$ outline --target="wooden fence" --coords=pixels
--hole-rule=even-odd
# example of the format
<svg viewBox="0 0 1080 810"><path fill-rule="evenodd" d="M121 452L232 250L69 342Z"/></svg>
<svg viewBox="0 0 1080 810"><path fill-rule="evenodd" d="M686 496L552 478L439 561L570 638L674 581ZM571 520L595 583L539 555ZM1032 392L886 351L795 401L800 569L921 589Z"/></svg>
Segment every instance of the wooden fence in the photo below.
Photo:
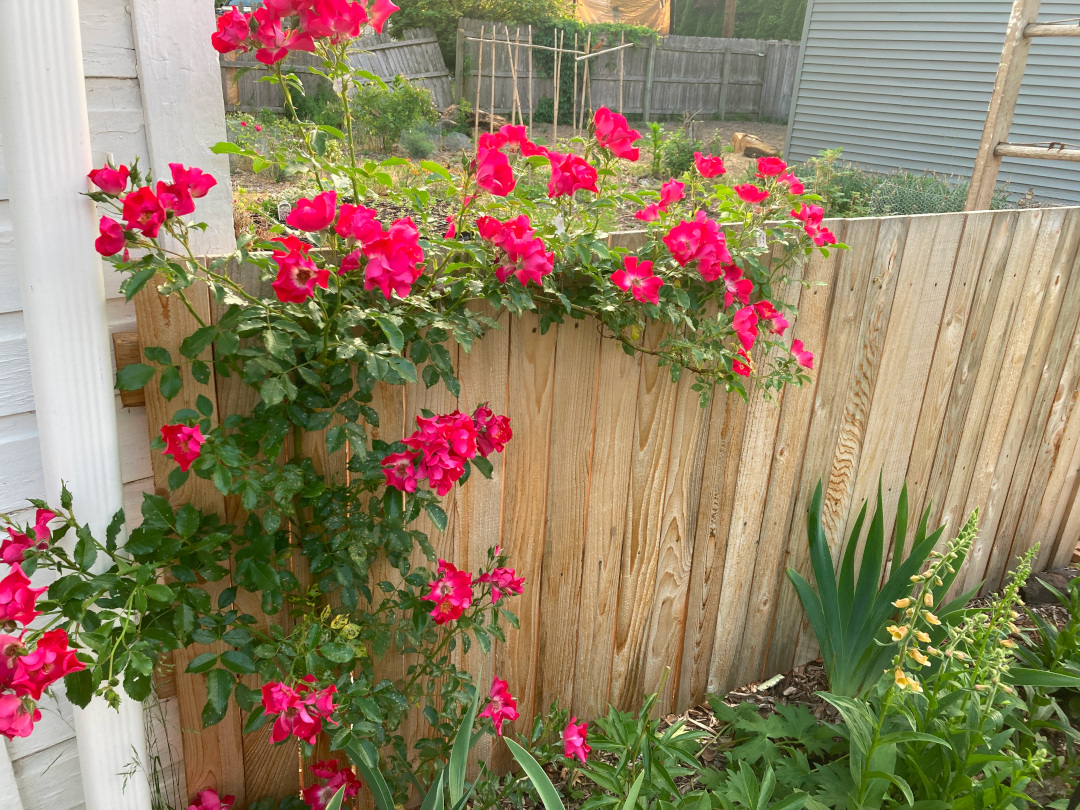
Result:
<svg viewBox="0 0 1080 810"><path fill-rule="evenodd" d="M411 29L404 32L404 38L396 41L384 34L371 34L357 40L349 60L354 68L366 70L389 82L399 75L431 91L434 103L441 111L452 102L451 79L433 32L429 29ZM255 60L254 55L234 53L221 55L222 87L227 111L257 112L266 109L283 112L284 102L282 91L277 85L259 80L273 72L268 67ZM312 54L294 52L284 63L287 69L297 73L308 94L315 94L325 80L309 71L321 62Z"/></svg>
<svg viewBox="0 0 1080 810"><path fill-rule="evenodd" d="M603 106L648 120L657 116L680 115L688 111L697 116L748 115L787 122L792 97L799 43L745 39L722 39L671 35L589 59L589 83L586 98L588 110ZM526 114L531 96L534 111L540 99L554 97L553 78L534 61L531 92L527 43L528 28L462 18L459 24L454 96L474 104L480 81L480 108L489 111L492 80L495 85L494 113L509 115L516 81L519 101ZM574 54L563 55L560 84L571 87L574 76ZM572 34L562 39L562 47L573 50L574 42ZM482 61L479 53L481 28L486 41ZM579 84L583 83L585 61L578 63ZM621 43L607 40L601 47L614 48ZM584 53L587 43L581 38L576 47ZM601 49L593 42L593 52Z"/></svg>
<svg viewBox="0 0 1080 810"><path fill-rule="evenodd" d="M461 381L461 398L420 386L379 390L380 438L394 439L409 431L420 410L471 409L482 400L511 416L515 438L495 461L494 481L475 478L447 498L448 530L433 539L440 554L475 571L489 547L500 541L527 582L514 606L522 625L488 656L483 678L504 677L517 697L523 725L555 700L590 719L612 704L632 709L670 667L659 711L681 710L702 698L791 668L816 656L814 641L783 569L808 570L805 518L809 498L819 478L825 481L824 523L837 556L862 501L873 496L880 474L890 523L905 478L916 514L929 504L933 524L947 519L954 532L977 506L982 530L960 581L996 589L1015 557L1039 541L1038 569L1067 562L1080 537L1080 407L1076 407L1080 365L1080 207L830 221L829 225L852 249L812 260L802 272L811 285L791 292L801 315L792 331L817 355L811 383L783 391L778 402L720 394L703 411L688 378L676 384L649 359L629 357L590 322L572 322L541 335L535 317L508 318L467 353L453 349ZM213 785L244 800L296 792L296 748L267 747L266 730L243 738L238 712L200 736L201 678L179 674L193 652L184 652L176 667L188 786ZM140 343L175 350L194 324L184 308L145 289L137 299ZM166 404L151 387L146 391L150 433L206 389L188 380L179 398ZM238 509L205 481L193 478L177 496L235 518ZM212 380L209 393L222 412L252 405L254 396L234 378ZM169 464L154 453L155 481L163 492ZM345 471L344 454L316 459L323 469ZM204 319L215 315L204 292L193 301ZM386 676L402 675L400 661L383 661ZM419 717L404 730L412 738L424 732ZM319 435L308 446L325 447Z"/></svg>

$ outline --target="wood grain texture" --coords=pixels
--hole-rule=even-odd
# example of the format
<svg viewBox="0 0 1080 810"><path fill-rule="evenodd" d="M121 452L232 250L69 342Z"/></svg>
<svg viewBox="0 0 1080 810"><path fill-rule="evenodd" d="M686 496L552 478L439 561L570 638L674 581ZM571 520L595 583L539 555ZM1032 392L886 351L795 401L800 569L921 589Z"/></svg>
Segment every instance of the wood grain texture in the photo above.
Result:
<svg viewBox="0 0 1080 810"><path fill-rule="evenodd" d="M646 624L656 579L659 538L666 497L666 483L670 454L671 435L678 388L671 383L669 372L658 367L652 359L645 359L639 379L629 488L626 504L627 516L622 545L609 700L616 705L634 705L642 699L646 687L642 663ZM659 324L650 324L643 338L645 347L654 350L663 336Z"/></svg>
<svg viewBox="0 0 1080 810"><path fill-rule="evenodd" d="M246 788L240 713L234 704L220 723L207 729L202 728L201 713L205 700L205 678L201 675L188 675L184 670L193 657L208 650L224 651L224 645L205 646L194 645L173 653L184 755L186 783L193 791L213 786L223 795L229 792L243 802ZM149 284L135 298L141 348L159 346L167 349L175 360L180 358L180 342L199 326L178 298L162 296ZM197 396L202 393L215 402L216 390L213 377L206 386L196 383L190 372L190 365L182 365L181 370L183 385L179 394L171 401L164 400L154 382L145 388L147 420L151 440L157 437L160 427L173 421L172 416L180 408L194 408ZM175 507L187 502L204 511L225 515L225 500L210 481L192 475L181 488L170 493L166 482L173 462L157 452L151 455L156 492L169 497ZM210 298L206 287L197 283L186 290L192 307L205 323L210 320ZM206 584L205 589L213 600L232 580L227 577L219 582ZM207 362L212 358L209 347L199 358Z"/></svg>
<svg viewBox="0 0 1080 810"><path fill-rule="evenodd" d="M810 382L798 388L792 386L785 390L775 440L771 450L772 460L768 484L763 494L764 504L760 534L761 542L755 562L744 623L739 665L734 672L734 680L741 684L756 681L768 674L765 670L774 616L780 591L784 586L783 568L794 515L792 508L797 497L808 433L807 429L817 392L817 376L812 376ZM798 318L794 323L792 339L798 338L819 357L828 350L829 309L834 296L837 262L818 254L795 277L812 286L792 288L792 305L797 306ZM842 244L846 239L846 223L841 223L835 235Z"/></svg>
<svg viewBox="0 0 1080 810"><path fill-rule="evenodd" d="M560 606L544 606L541 600L548 485L553 411L557 329L540 335L538 318L530 313L511 320L508 377L508 409L515 435L505 451L506 476L503 503L502 544L526 579L525 592L512 603L520 623L520 629L509 633L506 645L500 647L493 676L506 681L517 700L520 717L514 728L521 730L528 728L532 715L537 687L536 649L541 621L548 615L550 621L562 621L566 611Z"/></svg>
<svg viewBox="0 0 1080 810"><path fill-rule="evenodd" d="M582 718L594 718L607 710L616 622L622 543L627 523L626 499L630 482L631 461L639 383L643 361L642 356L629 357L617 340L605 338L602 343L596 398L595 426L591 444L592 462L590 470L588 520L585 528L581 584L576 618L578 660L574 669L574 708Z"/></svg>
<svg viewBox="0 0 1080 810"><path fill-rule="evenodd" d="M555 396L553 404L549 458L545 535L540 601L542 606L555 611L568 610L573 616L573 608L579 603L582 580L583 551L587 529L594 428L597 416L597 386L600 368L601 338L595 321L568 321L559 327L555 361L554 391L576 391L574 396ZM537 648L536 707L542 713L556 700L561 707L571 706L578 649L577 623L566 621L541 621Z"/></svg>

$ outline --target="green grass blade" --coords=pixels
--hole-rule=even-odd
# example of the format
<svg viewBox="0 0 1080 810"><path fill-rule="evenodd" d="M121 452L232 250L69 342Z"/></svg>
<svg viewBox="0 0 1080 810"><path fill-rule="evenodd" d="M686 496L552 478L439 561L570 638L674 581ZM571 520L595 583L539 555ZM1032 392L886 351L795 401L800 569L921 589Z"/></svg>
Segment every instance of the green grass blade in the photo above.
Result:
<svg viewBox="0 0 1080 810"><path fill-rule="evenodd" d="M504 738L505 742L515 759L521 766L537 791L546 810L565 810L562 800L552 782L536 759L524 748L509 738Z"/></svg>
<svg viewBox="0 0 1080 810"><path fill-rule="evenodd" d="M926 534L928 526L928 522L931 508L931 504L928 503L922 515L913 541L913 545L916 546L922 543L926 538Z"/></svg>
<svg viewBox="0 0 1080 810"><path fill-rule="evenodd" d="M903 559L905 547L908 518L908 494L906 480L901 491L897 507L893 549L893 565L899 564Z"/></svg>
<svg viewBox="0 0 1080 810"><path fill-rule="evenodd" d="M446 769L444 768L438 772L421 805L421 810L440 810L443 806L443 801L444 785L446 777Z"/></svg>
<svg viewBox="0 0 1080 810"><path fill-rule="evenodd" d="M464 789L468 755L472 747L472 733L477 712L480 692L479 681L482 673L478 673L472 700L454 740L448 765L448 778L449 798L452 804L458 802L464 794Z"/></svg>
<svg viewBox="0 0 1080 810"><path fill-rule="evenodd" d="M864 502L848 540L840 571L837 585L839 602L839 609L842 616L850 616L851 611L855 596L855 561L868 505Z"/></svg>
<svg viewBox="0 0 1080 810"><path fill-rule="evenodd" d="M378 767L378 753L373 743L368 740L364 739L351 742L345 746L345 752L351 762L360 772L372 793L378 810L396 810L392 794Z"/></svg>
<svg viewBox="0 0 1080 810"><path fill-rule="evenodd" d="M884 512L882 494L882 483L879 475L876 508L864 545L857 586L850 615L850 631L844 638L855 638L857 628L865 621L866 615L871 609L878 593L884 552Z"/></svg>
<svg viewBox="0 0 1080 810"><path fill-rule="evenodd" d="M796 570L788 568L786 573L795 589L809 621L815 633L826 670L831 675L835 662L834 640L830 634L828 623L822 608L821 600L818 594L806 580Z"/></svg>
<svg viewBox="0 0 1080 810"><path fill-rule="evenodd" d="M325 810L340 810L344 799L345 787L343 785L327 804Z"/></svg>
<svg viewBox="0 0 1080 810"><path fill-rule="evenodd" d="M641 789L645 775L645 771L643 769L632 786L622 806L622 810L632 810L636 805Z"/></svg>
<svg viewBox="0 0 1080 810"><path fill-rule="evenodd" d="M823 495L821 482L819 479L811 504L807 520L810 557L816 586L823 614L831 637L837 645L841 643L842 633L835 575L831 553L821 522L821 516Z"/></svg>

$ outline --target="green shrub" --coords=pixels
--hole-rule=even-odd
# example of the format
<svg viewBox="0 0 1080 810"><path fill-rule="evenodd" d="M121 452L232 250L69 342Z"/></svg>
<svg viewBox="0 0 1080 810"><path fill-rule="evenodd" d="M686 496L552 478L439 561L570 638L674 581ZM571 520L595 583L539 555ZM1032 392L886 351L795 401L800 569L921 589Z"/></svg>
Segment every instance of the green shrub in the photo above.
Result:
<svg viewBox="0 0 1080 810"><path fill-rule="evenodd" d="M664 138L660 149L660 166L661 174L676 177L680 176L691 169L694 165L694 153L703 149L701 141L689 139L683 129L679 129Z"/></svg>
<svg viewBox="0 0 1080 810"><path fill-rule="evenodd" d="M293 92L292 99L298 120L311 122L320 125L327 125L340 128L343 122L343 116L339 100L328 83L320 80L316 93L312 94Z"/></svg>
<svg viewBox="0 0 1080 810"><path fill-rule="evenodd" d="M438 118L429 89L414 86L401 76L397 76L391 85L372 82L359 86L351 102L359 131L358 135L366 140L371 148L385 150L392 144L397 143L405 131L414 129L424 124L434 124Z"/></svg>
<svg viewBox="0 0 1080 810"><path fill-rule="evenodd" d="M436 149L435 138L437 134L432 128L418 127L406 131L401 135L400 147L409 157L415 160L421 160L429 158L433 155Z"/></svg>

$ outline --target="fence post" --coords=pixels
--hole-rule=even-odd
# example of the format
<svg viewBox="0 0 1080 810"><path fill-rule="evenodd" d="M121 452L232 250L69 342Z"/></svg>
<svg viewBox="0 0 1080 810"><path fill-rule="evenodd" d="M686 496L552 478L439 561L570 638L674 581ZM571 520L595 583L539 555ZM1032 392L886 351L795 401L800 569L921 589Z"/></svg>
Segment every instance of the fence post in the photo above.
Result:
<svg viewBox="0 0 1080 810"><path fill-rule="evenodd" d="M729 41L725 47L722 66L722 80L719 104L721 121L726 121L726 111L729 88L731 60L731 44Z"/></svg>
<svg viewBox="0 0 1080 810"><path fill-rule="evenodd" d="M644 92L643 97L643 120L647 122L650 120L651 104L655 58L657 46L657 41L655 37L650 40L647 62Z"/></svg>
<svg viewBox="0 0 1080 810"><path fill-rule="evenodd" d="M456 45L454 87L454 103L461 104L464 99L464 63L465 33L462 27L458 26L456 34Z"/></svg>

